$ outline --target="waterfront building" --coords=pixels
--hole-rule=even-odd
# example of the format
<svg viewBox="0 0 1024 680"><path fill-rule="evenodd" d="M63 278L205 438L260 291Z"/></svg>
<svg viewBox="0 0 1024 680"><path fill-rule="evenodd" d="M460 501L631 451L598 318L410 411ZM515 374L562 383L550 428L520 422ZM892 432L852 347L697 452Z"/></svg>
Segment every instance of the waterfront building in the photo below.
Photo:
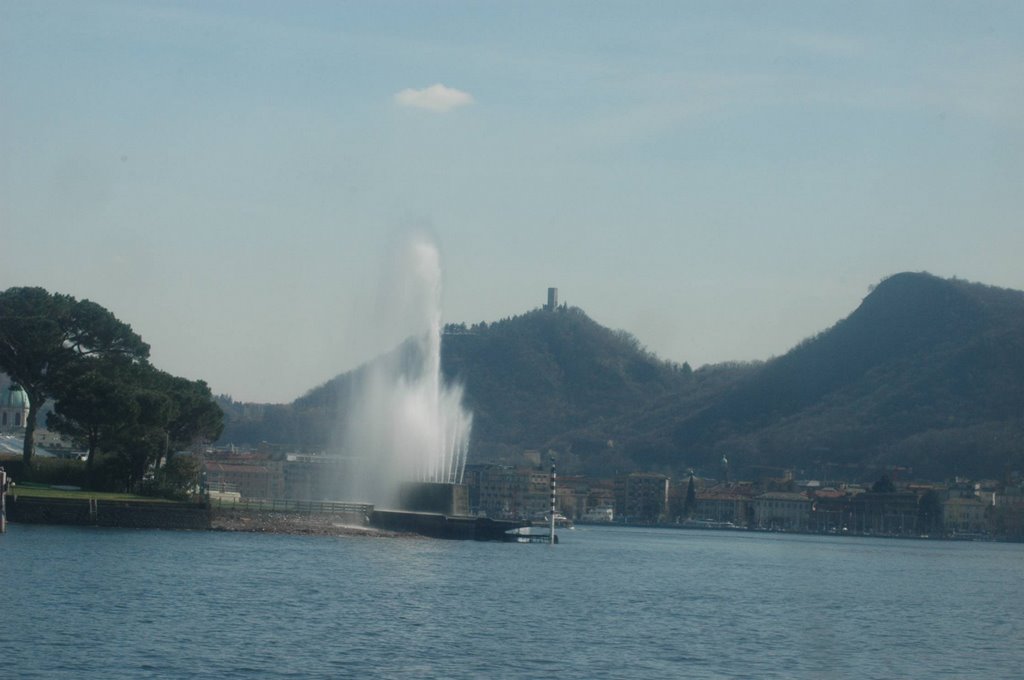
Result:
<svg viewBox="0 0 1024 680"><path fill-rule="evenodd" d="M790 492L768 492L753 498L754 522L755 526L759 528L787 531L806 531L810 524L811 499L802 493Z"/></svg>
<svg viewBox="0 0 1024 680"><path fill-rule="evenodd" d="M752 511L751 497L742 493L738 490L725 485L713 487L697 494L696 506L694 515L695 519L710 520L716 522L730 522L739 526L746 526L750 518L747 513Z"/></svg>
<svg viewBox="0 0 1024 680"><path fill-rule="evenodd" d="M615 478L615 514L626 522L655 522L665 518L669 508L669 491L670 479L666 475L650 473L632 473Z"/></svg>
<svg viewBox="0 0 1024 680"><path fill-rule="evenodd" d="M533 467L518 467L510 465L467 465L464 479L469 489L469 505L471 513L480 514L495 519L529 519L548 514L551 508L551 474L549 469ZM556 509L569 518L580 515L581 497L578 489L582 479L569 477L563 485L560 481L556 491Z"/></svg>
<svg viewBox="0 0 1024 680"><path fill-rule="evenodd" d="M948 534L976 534L988 532L988 511L994 505L980 498L974 498L957 497L945 500L942 507L943 527Z"/></svg>
<svg viewBox="0 0 1024 680"><path fill-rule="evenodd" d="M874 492L870 491L858 494L850 499L851 525L848 529L852 532L865 534L896 535L918 535L922 532L918 525L920 511L918 494L910 491L884 492Z"/></svg>
<svg viewBox="0 0 1024 680"><path fill-rule="evenodd" d="M519 518L531 518L546 515L550 512L551 479L549 470L544 468L536 469L519 469L520 509Z"/></svg>
<svg viewBox="0 0 1024 680"><path fill-rule="evenodd" d="M583 514L586 510L585 505L586 495L581 496L577 494L576 490L571 487L562 485L559 478L559 483L556 489L556 512L570 519L573 519Z"/></svg>
<svg viewBox="0 0 1024 680"><path fill-rule="evenodd" d="M520 476L517 467L501 465L485 465L483 466L468 466L464 477L470 489L470 508L472 512L494 518L513 518L518 516L522 505L522 493L520 487Z"/></svg>
<svg viewBox="0 0 1024 680"><path fill-rule="evenodd" d="M821 533L842 533L849 530L848 525L853 517L850 502L852 496L845 491L829 487L816 490L811 496L812 500L811 511L809 521L809 530Z"/></svg>
<svg viewBox="0 0 1024 680"><path fill-rule="evenodd" d="M582 517L590 511L598 508L602 509L602 517L607 516L603 509L614 508L615 500L612 480L593 479L582 475L565 475L559 474L557 493L557 511L571 519Z"/></svg>
<svg viewBox="0 0 1024 680"><path fill-rule="evenodd" d="M592 482L586 496L586 501L585 512L589 512L595 510L599 510L604 514L606 509L611 509L614 513L615 501L614 482L610 480L598 480Z"/></svg>
<svg viewBox="0 0 1024 680"><path fill-rule="evenodd" d="M1024 541L1024 484L1013 484L1007 483L996 496L990 522L991 530L994 534L1018 541Z"/></svg>

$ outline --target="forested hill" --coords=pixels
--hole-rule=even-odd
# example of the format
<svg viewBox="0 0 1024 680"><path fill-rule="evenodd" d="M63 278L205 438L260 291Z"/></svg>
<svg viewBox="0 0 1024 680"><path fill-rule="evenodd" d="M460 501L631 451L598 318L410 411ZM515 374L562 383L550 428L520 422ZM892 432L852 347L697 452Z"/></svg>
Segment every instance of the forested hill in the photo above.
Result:
<svg viewBox="0 0 1024 680"><path fill-rule="evenodd" d="M442 366L447 379L461 383L465 389L464 403L474 413L470 461L520 461L523 449L558 449L565 462L575 461L578 469L595 472L610 469L637 469L638 463L630 457L638 452L668 454L673 448L668 427L652 434L649 418L659 405L689 403L701 394L704 400L752 369L752 365L729 364L692 371L689 365L666 362L646 351L630 333L610 330L593 321L580 309L563 307L550 311L540 309L488 324L446 326L442 344ZM297 448L320 449L328 445L333 427L342 419L364 368L338 376L290 404L249 404L222 400L228 423L221 443L252 444L264 441ZM399 352L414 351L412 342L393 350Z"/></svg>
<svg viewBox="0 0 1024 680"><path fill-rule="evenodd" d="M674 438L681 451L702 452L705 462L720 453L750 465L796 466L826 475L826 464L854 470L868 465L913 467L915 475L939 479L954 474L1001 476L1009 466L1020 470L1024 462L1024 293L920 274L903 273L884 280L847 319L764 366L694 413L677 412Z"/></svg>
<svg viewBox="0 0 1024 680"><path fill-rule="evenodd" d="M913 467L918 476L941 478L953 474L1000 476L1007 466L1024 467L1024 293L919 274L900 274L883 281L850 316L784 355L761 364L726 364L699 368L665 362L644 350L630 334L601 327L579 309L538 310L490 324L448 326L443 343L443 367L449 379L463 382L474 417L471 461L516 460L523 449L556 449L568 469L600 474L636 469L681 473L690 465L713 476L724 454L738 471L755 466L797 467L809 475L870 475L881 466ZM359 372L344 374L288 405L223 404L229 419L224 442L278 442L290 447L323 448Z"/></svg>
<svg viewBox="0 0 1024 680"><path fill-rule="evenodd" d="M464 384L467 404L474 412L473 449L482 456L510 460L526 448L555 449L587 470L635 469L637 463L631 457L652 447L649 415L662 403L684 404L698 394L710 395L744 370L734 365L693 372L689 365L665 362L644 349L635 338L625 331L613 331L596 323L578 308L561 308L551 311L539 309L511 319L470 327L449 327L443 343L443 365L447 376ZM662 436L653 448L669 455L673 449L671 441Z"/></svg>

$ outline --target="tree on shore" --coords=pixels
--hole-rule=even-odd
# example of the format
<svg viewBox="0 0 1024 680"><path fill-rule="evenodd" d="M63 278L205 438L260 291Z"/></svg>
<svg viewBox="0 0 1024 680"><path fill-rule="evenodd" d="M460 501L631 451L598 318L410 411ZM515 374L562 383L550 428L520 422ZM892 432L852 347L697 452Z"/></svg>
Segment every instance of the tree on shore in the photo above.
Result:
<svg viewBox="0 0 1024 680"><path fill-rule="evenodd" d="M102 448L110 448L111 443L116 440L118 431L137 420L139 413L139 406L135 393L135 386L128 375L132 365L114 358L98 358L92 361L82 363L67 372L60 384L55 386L53 396L56 401L54 409L47 417L47 427L70 438L87 448L86 477L90 479L97 452Z"/></svg>
<svg viewBox="0 0 1024 680"><path fill-rule="evenodd" d="M875 493L893 493L897 490L893 482L887 474L883 474L877 481L872 484L871 491Z"/></svg>
<svg viewBox="0 0 1024 680"><path fill-rule="evenodd" d="M173 376L144 363L131 363L119 358L104 358L82 363L75 378L64 380L55 393L56 404L48 420L49 427L87 446L86 477L90 486L93 479L94 462L99 451L107 455L115 477L124 488L130 489L138 485L152 466L160 476L162 465L170 463L174 452L188 447L197 441L213 441L219 437L223 426L223 414L205 383Z"/></svg>
<svg viewBox="0 0 1024 680"><path fill-rule="evenodd" d="M88 300L77 300L72 296L50 292L38 287L13 287L0 293L0 368L25 391L29 399L29 411L26 423L23 447L23 464L30 469L35 448L34 438L38 413L43 404L61 388L65 381L81 374L82 362L98 358L119 356L130 362L146 362L150 348L132 329L103 307Z"/></svg>
<svg viewBox="0 0 1024 680"><path fill-rule="evenodd" d="M690 472L684 504L684 514L688 520L692 517L696 509L696 491L693 471L691 470Z"/></svg>
<svg viewBox="0 0 1024 680"><path fill-rule="evenodd" d="M188 448L197 442L215 442L221 435L224 425L224 413L216 402L208 385L202 380L190 380L165 373L159 372L160 385L170 400L170 407L169 417L165 427L167 434L167 457L172 456L174 452Z"/></svg>
<svg viewBox="0 0 1024 680"><path fill-rule="evenodd" d="M87 447L86 483L92 486L95 461L101 452L107 483L113 480L126 489L137 487L152 468L160 484L161 468L167 466L172 487L183 487L191 464L171 464L174 452L189 447L198 441L214 441L222 434L223 414L206 383L173 376L148 364L149 346L126 324L98 304L38 288L10 288L0 294L0 369L24 389L29 399L29 412L25 425L23 464L27 470L32 464L37 415L48 398L55 402L46 424L52 429L70 437L78 444Z"/></svg>
<svg viewBox="0 0 1024 680"><path fill-rule="evenodd" d="M921 532L938 535L941 535L943 527L943 503L940 495L935 489L929 489L920 497L918 505L918 527Z"/></svg>

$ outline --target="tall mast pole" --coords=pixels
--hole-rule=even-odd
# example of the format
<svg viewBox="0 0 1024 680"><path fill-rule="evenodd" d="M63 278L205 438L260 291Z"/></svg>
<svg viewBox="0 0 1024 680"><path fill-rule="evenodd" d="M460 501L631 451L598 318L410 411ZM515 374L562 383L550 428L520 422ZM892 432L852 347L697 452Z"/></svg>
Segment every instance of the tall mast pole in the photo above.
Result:
<svg viewBox="0 0 1024 680"><path fill-rule="evenodd" d="M0 467L0 534L5 533L6 531L6 515L5 498L7 490L7 480L6 473L2 467Z"/></svg>
<svg viewBox="0 0 1024 680"><path fill-rule="evenodd" d="M555 545L555 524L556 502L556 475L555 458L553 454L551 456L551 468L550 477L551 493L550 516L550 544Z"/></svg>

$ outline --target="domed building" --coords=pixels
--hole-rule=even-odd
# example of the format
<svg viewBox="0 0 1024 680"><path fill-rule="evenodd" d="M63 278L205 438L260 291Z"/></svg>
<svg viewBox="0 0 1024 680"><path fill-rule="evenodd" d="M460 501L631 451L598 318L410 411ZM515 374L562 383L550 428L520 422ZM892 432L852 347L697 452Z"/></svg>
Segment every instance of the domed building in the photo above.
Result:
<svg viewBox="0 0 1024 680"><path fill-rule="evenodd" d="M24 390L16 384L12 384L0 394L0 431L6 432L23 429L26 425L29 412L29 399Z"/></svg>

